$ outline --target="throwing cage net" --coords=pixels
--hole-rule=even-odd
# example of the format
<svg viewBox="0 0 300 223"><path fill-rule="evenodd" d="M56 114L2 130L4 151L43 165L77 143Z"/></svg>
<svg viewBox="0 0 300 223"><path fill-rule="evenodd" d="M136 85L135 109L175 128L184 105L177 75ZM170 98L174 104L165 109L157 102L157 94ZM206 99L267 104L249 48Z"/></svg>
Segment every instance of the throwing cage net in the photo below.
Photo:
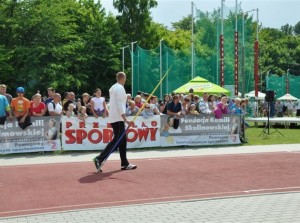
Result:
<svg viewBox="0 0 300 223"><path fill-rule="evenodd" d="M195 19L194 42L194 53L193 62L194 73L192 77L192 65L191 48L188 49L176 50L169 48L165 42L162 42L158 48L147 50L137 46L131 54L133 68L132 72L133 76L132 81L132 91L134 95L139 91L146 92L150 92L157 84L170 67L172 67L169 73L155 93L160 99L165 94L171 92L183 85L196 76L202 77L213 83L220 85L220 47L219 39L221 32L221 22L219 10L216 10L211 13L197 10ZM254 89L254 53L253 49L256 31L256 25L253 21L252 16L242 13L240 6L237 18L238 46L238 83L239 91L242 91L241 87L244 79L244 91L248 92ZM234 9L224 6L223 32L224 40L224 78L225 85L235 85L234 71L235 63L235 29L236 23ZM241 62L244 57L244 70ZM243 49L244 55L242 54Z"/></svg>

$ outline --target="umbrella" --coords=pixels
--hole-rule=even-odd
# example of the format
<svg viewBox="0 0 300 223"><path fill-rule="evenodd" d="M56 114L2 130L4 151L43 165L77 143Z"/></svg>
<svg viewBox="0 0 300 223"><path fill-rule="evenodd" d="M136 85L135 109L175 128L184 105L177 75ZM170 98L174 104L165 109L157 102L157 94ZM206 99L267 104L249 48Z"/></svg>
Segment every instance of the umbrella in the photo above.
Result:
<svg viewBox="0 0 300 223"><path fill-rule="evenodd" d="M210 82L208 80L198 76L194 78L187 83L173 91L176 93L183 93L188 94L190 89L193 89L195 94L202 96L204 94L202 93L215 94L223 94L230 95L230 91L217 85Z"/></svg>
<svg viewBox="0 0 300 223"><path fill-rule="evenodd" d="M299 99L295 97L290 94L287 94L283 95L284 96L278 98L277 100L297 100Z"/></svg>
<svg viewBox="0 0 300 223"><path fill-rule="evenodd" d="M261 100L265 99L266 94L259 91L258 90L258 95L257 99L260 99ZM247 97L252 98L250 97L255 97L255 91L252 91L244 95Z"/></svg>

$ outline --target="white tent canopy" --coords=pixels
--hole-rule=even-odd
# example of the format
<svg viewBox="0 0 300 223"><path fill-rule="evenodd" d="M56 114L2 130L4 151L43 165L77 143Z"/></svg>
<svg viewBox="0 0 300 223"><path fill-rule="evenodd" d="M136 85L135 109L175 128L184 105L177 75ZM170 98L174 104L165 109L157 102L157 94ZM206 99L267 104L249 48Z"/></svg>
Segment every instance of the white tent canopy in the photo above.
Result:
<svg viewBox="0 0 300 223"><path fill-rule="evenodd" d="M298 99L290 94L287 94L283 95L284 96L278 98L277 100L298 100Z"/></svg>
<svg viewBox="0 0 300 223"><path fill-rule="evenodd" d="M264 99L265 99L266 94L259 91L258 90L258 95L257 99L263 100ZM255 91L252 91L246 94L244 95L249 98L253 97L257 98L255 96Z"/></svg>

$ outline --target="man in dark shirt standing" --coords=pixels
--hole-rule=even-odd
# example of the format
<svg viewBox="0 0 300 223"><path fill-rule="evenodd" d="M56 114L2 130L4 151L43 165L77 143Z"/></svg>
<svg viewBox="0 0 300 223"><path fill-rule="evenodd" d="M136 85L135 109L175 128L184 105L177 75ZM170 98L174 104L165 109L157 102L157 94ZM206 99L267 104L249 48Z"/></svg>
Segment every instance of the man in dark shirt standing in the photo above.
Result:
<svg viewBox="0 0 300 223"><path fill-rule="evenodd" d="M167 108L167 115L175 116L174 117L174 121L173 128L176 129L179 127L179 118L181 114L182 108L182 106L180 102L179 101L179 96L174 94L172 102L168 103Z"/></svg>

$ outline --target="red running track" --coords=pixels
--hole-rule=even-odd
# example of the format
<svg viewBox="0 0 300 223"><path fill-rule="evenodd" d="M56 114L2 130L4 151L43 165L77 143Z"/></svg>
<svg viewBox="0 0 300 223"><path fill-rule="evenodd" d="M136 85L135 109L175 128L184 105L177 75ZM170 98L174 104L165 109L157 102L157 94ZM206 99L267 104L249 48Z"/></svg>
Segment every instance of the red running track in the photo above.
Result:
<svg viewBox="0 0 300 223"><path fill-rule="evenodd" d="M92 162L15 166L0 167L0 190L1 194L0 211L0 217L68 210L97 207L103 207L132 204L206 198L233 196L251 194L296 191L300 191L300 153L267 153L263 154L229 155L202 156L173 158L149 159L133 160L138 166L137 170L120 171L120 161L108 161L104 167L104 173L94 174L94 166Z"/></svg>

